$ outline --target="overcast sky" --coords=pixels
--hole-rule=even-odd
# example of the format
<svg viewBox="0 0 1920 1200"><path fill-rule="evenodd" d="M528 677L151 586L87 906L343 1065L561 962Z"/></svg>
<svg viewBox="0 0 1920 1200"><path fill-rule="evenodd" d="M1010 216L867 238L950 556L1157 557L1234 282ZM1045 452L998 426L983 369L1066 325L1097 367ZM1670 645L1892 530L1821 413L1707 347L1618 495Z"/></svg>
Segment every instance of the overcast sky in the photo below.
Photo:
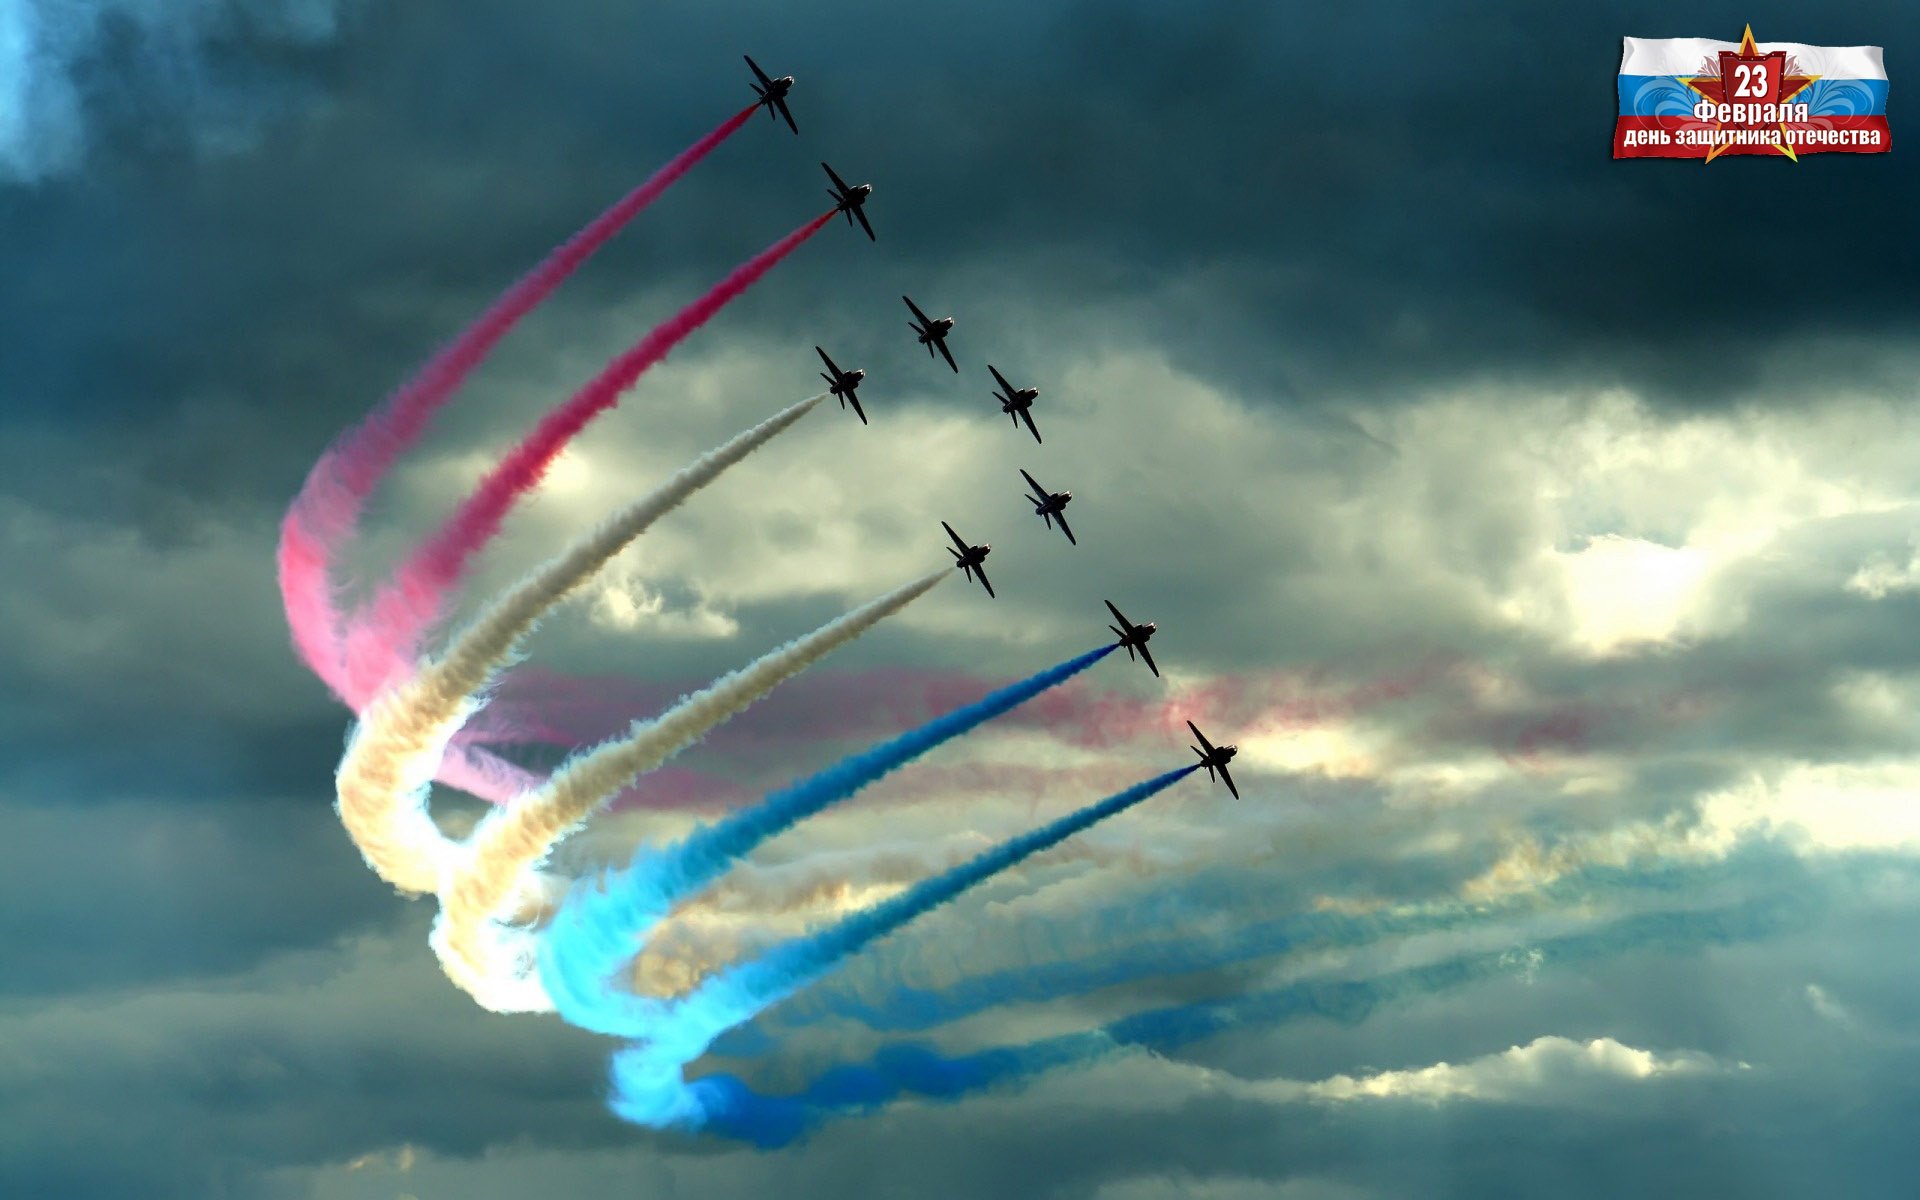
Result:
<svg viewBox="0 0 1920 1200"><path fill-rule="evenodd" d="M1908 1195L1920 1095L1920 814L1920 404L1920 169L1908 154L1615 162L1607 156L1622 35L1885 45L1897 136L1916 14L1895 3L1606 6L1030 2L647 5L491 0L0 1L0 679L0 1193L36 1197L1025 1196L1102 1200L1323 1200L1412 1195ZM814 389L814 344L865 370L868 427L825 407L656 529L531 643L528 694L596 698L554 713L588 741L941 561L939 519L992 544L997 601L956 579L681 759L672 787L698 811L732 804L1104 638L1103 598L1158 626L1159 682L1122 659L766 849L735 896L740 922L678 931L687 956L789 930L1183 760L1188 717L1240 745L1241 803L1196 779L897 936L727 1045L727 1067L776 1092L910 1038L970 1050L1107 1027L1111 1045L1077 1065L961 1098L846 1117L784 1151L626 1126L604 1111L608 1042L546 1017L485 1014L440 975L426 942L431 903L397 898L364 867L330 807L347 715L291 653L272 573L277 521L319 452L554 243L750 98L741 52L793 75L799 138L759 117L668 194L511 337L379 496L352 562L360 588L431 525L529 421L737 262L821 210L820 158L874 190L875 243L836 223L700 332L585 435L485 560L478 597L700 452ZM910 1032L875 1018L903 984L950 999L1059 968L1082 981ZM602 821L569 861L603 861L685 825L687 808ZM957 377L911 343L900 293L956 318ZM1122 1019L1203 1001L1232 1016L1211 1036L1157 1040ZM1039 447L992 403L987 362L1041 389ZM1019 467L1074 495L1072 547L1019 502ZM765 898L812 889L814 907L768 916ZM450 794L439 808L457 828L477 806Z"/></svg>

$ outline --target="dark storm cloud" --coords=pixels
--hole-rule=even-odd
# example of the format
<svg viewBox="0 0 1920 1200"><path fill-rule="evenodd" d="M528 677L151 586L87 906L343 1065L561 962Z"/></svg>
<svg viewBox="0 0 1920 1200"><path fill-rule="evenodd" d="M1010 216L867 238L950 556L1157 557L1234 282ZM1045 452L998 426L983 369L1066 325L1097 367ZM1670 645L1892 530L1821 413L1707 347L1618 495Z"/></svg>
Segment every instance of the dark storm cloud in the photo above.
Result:
<svg viewBox="0 0 1920 1200"><path fill-rule="evenodd" d="M316 439L366 403L546 246L746 95L736 54L744 46L799 76L804 139L780 138L759 122L581 283L583 305L669 270L683 280L714 272L812 209L821 155L879 183L880 247L837 244L802 256L775 295L750 299L743 319L864 343L898 323L894 295L908 285L968 317L964 345L973 357L1040 307L1071 304L1118 339L1145 336L1212 374L1267 381L1276 367L1310 395L1449 375L1596 374L1636 382L1677 403L1757 385L1752 355L1795 337L1854 335L1801 369L1809 374L1912 324L1911 241L1893 234L1916 189L1905 157L1830 155L1804 162L1612 163L1605 150L1620 33L1722 36L1735 30L1673 28L1669 9L1556 14L1551 22L1422 7L1296 12L1259 4L998 6L959 12L858 3L827 13L763 6L716 16L564 5L532 23L516 5L398 6L367 14L343 58L324 114L282 127L258 153L209 163L111 155L83 180L0 195L0 229L15 252L0 321L16 414L104 410L138 422L199 393L286 405L284 432ZM1888 4L1829 17L1777 4L1749 15L1762 36L1898 45L1914 19ZM836 312L823 324L796 296L830 302Z"/></svg>
<svg viewBox="0 0 1920 1200"><path fill-rule="evenodd" d="M591 1089L600 1067L594 1041L551 1020L523 1022L503 1036L484 1013L445 991L430 958L413 952L426 933L422 907L392 937L365 935L277 957L274 961L61 1005L0 1011L8 1042L5 1133L0 1135L0 1179L17 1195L190 1197L251 1193L257 1173L281 1162L342 1160L399 1135L451 1154L474 1154L510 1125L560 1145L607 1140L621 1131L600 1111Z"/></svg>
<svg viewBox="0 0 1920 1200"><path fill-rule="evenodd" d="M88 805L57 806L12 800L0 805L0 816L9 830L10 869L0 876L0 940L10 948L11 965L0 983L0 998L92 993L233 972L292 949L319 945L361 928L392 923L396 907L391 890L351 869L357 854L340 839L337 821L317 795L271 805L253 796L219 802L153 799L96 801Z"/></svg>
<svg viewBox="0 0 1920 1200"><path fill-rule="evenodd" d="M250 145L261 127L288 116L309 103L325 50L356 5L354 0L190 0L161 7L115 0L73 4L52 0L8 0L0 6L0 183L28 185L84 169L98 141L126 151L231 152Z"/></svg>

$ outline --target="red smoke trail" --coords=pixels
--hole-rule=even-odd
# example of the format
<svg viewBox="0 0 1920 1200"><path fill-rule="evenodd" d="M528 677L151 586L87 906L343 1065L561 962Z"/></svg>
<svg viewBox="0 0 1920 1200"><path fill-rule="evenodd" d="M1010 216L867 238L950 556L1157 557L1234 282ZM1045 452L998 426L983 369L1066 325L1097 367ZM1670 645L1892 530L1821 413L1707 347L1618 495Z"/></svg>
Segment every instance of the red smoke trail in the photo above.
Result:
<svg viewBox="0 0 1920 1200"><path fill-rule="evenodd" d="M1148 695L1109 692L1079 683L1064 685L1002 719L1000 726L1041 730L1054 740L1085 749L1105 749L1185 731L1184 720L1232 728L1249 737L1338 724L1444 686L1454 668L1450 659L1436 659L1395 672L1350 679L1313 666L1214 676L1201 681L1173 683ZM1005 684L1009 680L972 673L885 668L804 677L706 740L735 760L786 760L810 744L875 738L964 703L968 697ZM644 683L622 678L565 676L528 665L505 677L487 709L469 727L491 744L545 744L571 748L606 740L626 729L634 712L660 708L699 685L693 678Z"/></svg>
<svg viewBox="0 0 1920 1200"><path fill-rule="evenodd" d="M314 466L283 522L278 558L283 602L298 654L356 713L372 698L365 679L348 670L343 658L341 616L334 602L330 568L339 549L353 533L366 499L465 379L511 329L641 211L749 119L758 107L749 105L672 160L553 251L386 401L376 412L333 444ZM371 674L376 683L390 673L384 670Z"/></svg>
<svg viewBox="0 0 1920 1200"><path fill-rule="evenodd" d="M330 572L331 552L342 538L315 534L301 511L303 502L328 490L317 482L326 459L309 475L300 495L283 520L277 555L279 580L284 609L297 653L332 691L358 712L363 701L350 695L341 652L338 610L335 606Z"/></svg>
<svg viewBox="0 0 1920 1200"><path fill-rule="evenodd" d="M367 608L355 617L346 635L348 670L357 685L379 689L395 661L411 659L424 632L440 617L446 597L476 555L498 532L513 503L539 484L554 460L591 420L614 406L638 377L831 220L835 209L816 217L737 268L712 289L617 358L568 401L548 414L484 479L450 519L409 557Z"/></svg>

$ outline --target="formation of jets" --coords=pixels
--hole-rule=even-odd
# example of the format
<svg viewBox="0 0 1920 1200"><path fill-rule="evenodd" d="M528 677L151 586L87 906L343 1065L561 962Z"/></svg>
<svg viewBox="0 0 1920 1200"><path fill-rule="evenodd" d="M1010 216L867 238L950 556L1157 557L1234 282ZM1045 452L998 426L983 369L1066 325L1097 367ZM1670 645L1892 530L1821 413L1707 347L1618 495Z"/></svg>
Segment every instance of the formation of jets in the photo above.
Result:
<svg viewBox="0 0 1920 1200"><path fill-rule="evenodd" d="M956 324L952 316L930 318L908 295L901 296L912 316L909 326L931 357L939 355L957 375L960 368L946 340ZM1037 387L1015 388L995 365L987 366L998 388L991 394L1017 429L1023 422L1037 444L1043 442L1031 411L1040 393ZM849 185L823 160L836 212L846 217L849 226L857 223L871 240L878 241L864 207L874 190L871 184ZM769 77L750 56L744 56L755 78L756 107L765 107L773 120L784 119L795 135L799 132L786 100L795 82L793 76ZM1023 495L1049 529L1056 523L1070 544L1078 544L1063 512L1074 496L1071 491L1051 492L1023 467L1019 472L1032 492ZM1157 679L1160 673L1147 645L1158 629L1153 622L1135 624L1110 601L1104 602L1116 622L1109 627L1131 659L1138 658ZM864 426L869 421L856 392L865 377L864 369L842 370L821 346L814 347L826 371L820 374L844 410L849 405ZM992 545L967 543L948 522L942 521L955 567L971 580L976 579L991 598L996 595L983 567ZM1192 747L1210 778L1222 783L1236 799L1240 796L1227 766L1237 753L1235 744L1213 745L1191 720L1187 724L1200 745Z"/></svg>

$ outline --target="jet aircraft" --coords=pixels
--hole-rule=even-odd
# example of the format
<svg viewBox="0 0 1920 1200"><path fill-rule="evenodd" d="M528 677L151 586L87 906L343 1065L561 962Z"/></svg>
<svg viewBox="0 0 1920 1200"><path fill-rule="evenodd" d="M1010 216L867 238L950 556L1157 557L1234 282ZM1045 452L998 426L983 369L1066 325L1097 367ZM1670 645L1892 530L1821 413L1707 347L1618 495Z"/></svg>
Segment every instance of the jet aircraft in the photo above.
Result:
<svg viewBox="0 0 1920 1200"><path fill-rule="evenodd" d="M821 162L833 185L828 193L836 202L836 211L847 214L849 225L856 220L872 240L877 240L864 212L864 204L873 191L872 185L867 183L851 186L847 185L827 163Z"/></svg>
<svg viewBox="0 0 1920 1200"><path fill-rule="evenodd" d="M839 398L843 410L850 403L863 425L868 423L856 394L857 389L866 374L860 368L849 372L842 372L822 348L816 345L816 351L831 374L822 373L821 378L829 383L829 393Z"/></svg>
<svg viewBox="0 0 1920 1200"><path fill-rule="evenodd" d="M1052 493L1043 487L1030 473L1021 468L1020 472L1035 493L1027 497L1035 506L1035 513L1042 516L1045 523L1050 527L1056 519L1061 529L1071 544L1078 544L1064 517L1064 509L1074 496L1071 492Z"/></svg>
<svg viewBox="0 0 1920 1200"><path fill-rule="evenodd" d="M944 340L955 324L953 316L931 319L908 297L903 295L903 300L918 320L909 324L917 336L919 343L928 346L930 357L937 349L956 374L959 368Z"/></svg>
<svg viewBox="0 0 1920 1200"><path fill-rule="evenodd" d="M989 369L1005 394L996 391L993 396L1001 403L1002 411L1010 416L1016 427L1023 419L1038 444L1041 439L1031 415L1031 408L1039 393L1037 388L1014 388L996 368L989 364Z"/></svg>
<svg viewBox="0 0 1920 1200"><path fill-rule="evenodd" d="M1191 747L1200 758L1201 765L1206 768L1210 778L1214 777L1217 770L1219 782L1223 782L1233 796L1238 800L1239 794L1226 765L1237 754L1237 746L1230 744L1216 747L1211 744L1192 722L1188 721L1189 728L1205 749Z"/></svg>
<svg viewBox="0 0 1920 1200"><path fill-rule="evenodd" d="M1151 622L1137 625L1129 621L1111 601L1104 601L1119 625L1109 626L1119 638L1118 645L1126 647L1131 661L1136 651L1156 678L1160 675L1146 644L1158 630L1156 624Z"/></svg>
<svg viewBox="0 0 1920 1200"><path fill-rule="evenodd" d="M771 118L777 113L786 120L793 132L797 134L797 127L786 103L786 97L795 81L793 76L789 75L774 79L768 77L749 56L742 55L759 82L751 85L760 98L755 107L766 107Z"/></svg>
<svg viewBox="0 0 1920 1200"><path fill-rule="evenodd" d="M970 545L961 538L950 524L943 521L942 525L958 549L948 549L955 559L955 566L961 569L970 578L976 576L991 598L995 595L982 566L991 549L990 544Z"/></svg>

